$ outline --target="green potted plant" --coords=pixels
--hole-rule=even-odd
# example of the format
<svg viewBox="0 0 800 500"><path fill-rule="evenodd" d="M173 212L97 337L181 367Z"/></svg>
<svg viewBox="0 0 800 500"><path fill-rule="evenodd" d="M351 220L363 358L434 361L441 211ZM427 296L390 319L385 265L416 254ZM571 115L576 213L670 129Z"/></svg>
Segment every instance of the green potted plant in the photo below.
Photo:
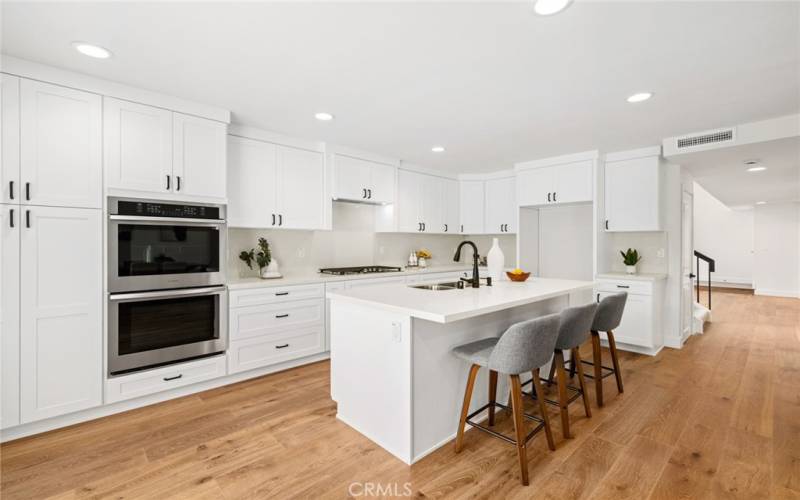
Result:
<svg viewBox="0 0 800 500"><path fill-rule="evenodd" d="M242 251L239 255L240 260L244 261L250 269L253 269L254 262L259 268L259 277L266 278L267 269L273 259L272 258L269 244L265 238L262 237L258 239L258 252L255 248L248 251Z"/></svg>
<svg viewBox="0 0 800 500"><path fill-rule="evenodd" d="M642 258L638 253L636 249L629 248L626 252L620 251L625 265L627 274L636 274L637 270L637 265Z"/></svg>

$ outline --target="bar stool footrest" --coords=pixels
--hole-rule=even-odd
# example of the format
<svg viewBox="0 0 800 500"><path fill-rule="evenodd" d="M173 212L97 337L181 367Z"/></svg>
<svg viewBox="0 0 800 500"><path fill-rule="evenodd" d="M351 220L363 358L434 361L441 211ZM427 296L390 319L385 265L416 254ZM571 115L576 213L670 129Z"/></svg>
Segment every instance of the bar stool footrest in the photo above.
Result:
<svg viewBox="0 0 800 500"><path fill-rule="evenodd" d="M601 365L601 370L605 371L602 373L601 378L605 378L610 376L614 374L615 372L614 368L609 366ZM594 367L594 363L590 361L586 360L581 360L583 364L585 364ZM571 367L574 360L570 359L570 360L565 361L565 368L567 366ZM584 376L589 379L593 379L595 378L592 374L584 373Z"/></svg>
<svg viewBox="0 0 800 500"><path fill-rule="evenodd" d="M567 385L567 389L574 393L567 399L567 404L570 404L582 396L582 392L580 388L569 385ZM551 405L559 407L560 406L560 402L556 400L545 398L545 402ZM538 400L534 391L528 392L523 391L523 394L529 397L534 400ZM540 382L549 383L550 379L540 378ZM528 381L520 385L523 387L528 384L531 384L532 380L528 380Z"/></svg>
<svg viewBox="0 0 800 500"><path fill-rule="evenodd" d="M472 421L474 417L490 407L490 406L494 406L512 413L512 408L500 403L495 402L494 404L488 403L468 415L466 419L466 423L473 427L499 438L511 444L516 445L517 441L482 424ZM528 435L525 439L525 443L526 443L539 432L544 428L544 420L534 415L528 414L523 412L523 417L527 419L538 423Z"/></svg>

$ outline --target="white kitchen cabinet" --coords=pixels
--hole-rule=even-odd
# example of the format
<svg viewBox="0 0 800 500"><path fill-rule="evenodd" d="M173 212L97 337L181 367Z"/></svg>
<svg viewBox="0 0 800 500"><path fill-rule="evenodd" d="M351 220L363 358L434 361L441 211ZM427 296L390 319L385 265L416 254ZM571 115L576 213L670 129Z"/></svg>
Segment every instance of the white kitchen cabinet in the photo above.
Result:
<svg viewBox="0 0 800 500"><path fill-rule="evenodd" d="M605 230L610 231L659 231L663 229L662 216L662 199L660 186L663 174L659 155L653 155L616 158L621 154L607 156L605 167Z"/></svg>
<svg viewBox="0 0 800 500"><path fill-rule="evenodd" d="M598 301L609 295L621 292L627 292L628 296L620 325L614 331L615 340L620 350L629 350L653 355L663 344L663 334L661 322L661 313L664 280L646 281L600 278L597 282L596 292Z"/></svg>
<svg viewBox="0 0 800 500"><path fill-rule="evenodd" d="M443 219L442 224L444 233L458 234L460 231L460 223L459 182L453 179L442 179Z"/></svg>
<svg viewBox="0 0 800 500"><path fill-rule="evenodd" d="M552 167L540 167L521 170L517 171L517 197L519 206L537 206L546 205L552 203L552 194L555 184L555 169Z"/></svg>
<svg viewBox="0 0 800 500"><path fill-rule="evenodd" d="M459 199L460 233L465 234L483 234L485 221L485 184L483 180L461 180L459 183Z"/></svg>
<svg viewBox="0 0 800 500"><path fill-rule="evenodd" d="M188 196L224 199L226 195L226 143L227 125L224 123L174 112L173 117L174 140L173 145L173 157L174 193Z"/></svg>
<svg viewBox="0 0 800 500"><path fill-rule="evenodd" d="M21 422L26 423L97 406L102 403L102 344L102 214L101 210L31 206L23 208L20 237L21 242L20 317L21 332L20 363Z"/></svg>
<svg viewBox="0 0 800 500"><path fill-rule="evenodd" d="M242 137L230 136L228 173L229 197L228 212L229 226L236 227L300 229L322 229L324 224L324 156L322 152L305 150Z"/></svg>
<svg viewBox="0 0 800 500"><path fill-rule="evenodd" d="M457 205L457 192L453 196L452 189L457 190L457 182L446 178L400 169L398 169L398 193L396 206L398 222L398 232L421 232L438 234L448 232L456 232L458 218L452 214L458 210L452 207L453 202ZM450 221L446 227L445 215L446 211Z"/></svg>
<svg viewBox="0 0 800 500"><path fill-rule="evenodd" d="M20 79L20 199L22 204L71 207L100 208L102 204L102 101L99 95L26 79Z"/></svg>
<svg viewBox="0 0 800 500"><path fill-rule="evenodd" d="M421 232L423 216L422 213L422 196L423 174L402 169L398 169L398 175L397 200L396 205L398 232Z"/></svg>
<svg viewBox="0 0 800 500"><path fill-rule="evenodd" d="M106 97L103 102L104 108L104 144L106 187L114 189L124 189L149 193L168 193L172 191L174 179L172 179L173 153L173 112L164 109Z"/></svg>
<svg viewBox="0 0 800 500"><path fill-rule="evenodd" d="M422 231L426 233L434 233L436 234L444 232L444 179L436 176L424 175L422 179L422 205L421 209L422 217Z"/></svg>
<svg viewBox="0 0 800 500"><path fill-rule="evenodd" d="M0 111L2 115L0 119L0 151L2 155L0 167L0 203L9 203L20 204L20 131L19 127L20 119L20 78L0 73Z"/></svg>
<svg viewBox="0 0 800 500"><path fill-rule="evenodd" d="M516 233L516 215L517 207L515 193L516 195L515 181L515 177L505 177L501 178L485 180L485 233L491 234L504 233Z"/></svg>
<svg viewBox="0 0 800 500"><path fill-rule="evenodd" d="M0 205L0 428L6 428L20 423L20 380L19 376L20 362L20 308L19 296L20 274L19 258L20 250L20 205Z"/></svg>
<svg viewBox="0 0 800 500"><path fill-rule="evenodd" d="M334 154L334 179L333 198L337 199L388 204L394 202L397 171L396 167L376 162L341 154Z"/></svg>
<svg viewBox="0 0 800 500"><path fill-rule="evenodd" d="M549 166L539 166L531 168L520 168L517 172L517 198L519 206L535 206L585 202L589 202L593 200L592 178L592 161L589 159Z"/></svg>

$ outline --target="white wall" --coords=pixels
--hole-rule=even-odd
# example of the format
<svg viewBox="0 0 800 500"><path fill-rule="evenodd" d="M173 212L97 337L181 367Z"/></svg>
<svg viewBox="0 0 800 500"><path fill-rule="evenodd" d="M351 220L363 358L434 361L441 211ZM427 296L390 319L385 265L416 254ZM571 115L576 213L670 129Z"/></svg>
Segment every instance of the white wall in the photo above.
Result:
<svg viewBox="0 0 800 500"><path fill-rule="evenodd" d="M658 232L633 232L607 233L606 246L611 250L606 253L605 260L599 267L599 272L625 272L625 266L620 251L625 251L629 248L637 250L642 258L638 266L638 272L664 274L668 273L669 268L667 256L668 250L667 232L662 231Z"/></svg>
<svg viewBox="0 0 800 500"><path fill-rule="evenodd" d="M694 249L715 259L716 270L712 277L713 282L751 285L753 281L754 215L752 209L731 209L718 200L701 186L695 182L694 187ZM707 280L707 265L701 261L700 280Z"/></svg>
<svg viewBox="0 0 800 500"><path fill-rule="evenodd" d="M754 212L755 244L754 269L754 281L755 293L761 295L770 295L800 297L800 203L785 203L783 204L769 204L756 206Z"/></svg>

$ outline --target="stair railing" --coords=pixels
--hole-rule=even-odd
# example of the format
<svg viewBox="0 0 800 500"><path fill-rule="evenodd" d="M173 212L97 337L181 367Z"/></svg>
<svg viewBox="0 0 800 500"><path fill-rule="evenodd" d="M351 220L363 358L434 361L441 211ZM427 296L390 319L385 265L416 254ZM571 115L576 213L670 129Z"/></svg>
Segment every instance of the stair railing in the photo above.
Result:
<svg viewBox="0 0 800 500"><path fill-rule="evenodd" d="M711 273L715 271L715 260L702 253L695 250L694 254L696 258L697 279L696 286L698 301L700 294L700 261L702 260L707 263L708 267L708 308L711 309Z"/></svg>

